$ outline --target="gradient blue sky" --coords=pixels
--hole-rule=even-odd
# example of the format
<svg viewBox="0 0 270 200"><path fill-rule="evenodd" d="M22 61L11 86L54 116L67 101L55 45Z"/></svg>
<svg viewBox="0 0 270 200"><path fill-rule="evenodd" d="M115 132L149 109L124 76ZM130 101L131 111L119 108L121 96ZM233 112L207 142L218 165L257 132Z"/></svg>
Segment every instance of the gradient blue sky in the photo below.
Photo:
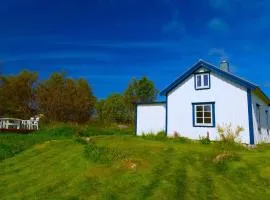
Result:
<svg viewBox="0 0 270 200"><path fill-rule="evenodd" d="M187 0L39 0L2 0L0 4L0 58L5 74L14 74L23 69L38 71L41 79L47 78L51 72L65 70L69 76L76 78L83 77L89 81L97 97L103 98L112 93L123 91L132 77L149 76L161 90L200 58L217 65L222 58L228 58L234 73L260 85L269 97L270 95L270 81L269 77L270 69L270 1L264 0L207 0L201 1Z"/></svg>

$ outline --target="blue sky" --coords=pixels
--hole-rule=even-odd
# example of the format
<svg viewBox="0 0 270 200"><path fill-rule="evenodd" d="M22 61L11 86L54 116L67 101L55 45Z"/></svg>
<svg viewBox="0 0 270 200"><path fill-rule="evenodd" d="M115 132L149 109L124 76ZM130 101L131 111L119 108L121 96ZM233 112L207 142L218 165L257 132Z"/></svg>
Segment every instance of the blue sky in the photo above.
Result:
<svg viewBox="0 0 270 200"><path fill-rule="evenodd" d="M260 85L263 90L270 96L270 6L270 1L264 0L259 1L253 0L206 0L202 1L188 0L41 0L7 0L1 1L0 12L0 60L5 74L15 74L24 69L38 71L41 79L47 78L50 73L57 71L66 71L68 75L75 78L83 77L89 81L97 97L103 98L112 93L123 91L132 77L140 77L146 75L155 82L157 87L161 90L200 58L217 65L222 58L228 59L234 73Z"/></svg>

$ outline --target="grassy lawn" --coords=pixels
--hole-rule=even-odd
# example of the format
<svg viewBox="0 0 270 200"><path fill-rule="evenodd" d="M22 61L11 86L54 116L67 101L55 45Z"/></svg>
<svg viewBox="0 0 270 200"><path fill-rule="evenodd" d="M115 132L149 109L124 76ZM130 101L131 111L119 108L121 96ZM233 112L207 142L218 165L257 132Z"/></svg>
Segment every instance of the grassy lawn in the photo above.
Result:
<svg viewBox="0 0 270 200"><path fill-rule="evenodd" d="M216 144L204 145L190 141L168 140L163 141L132 136L128 130L124 132L119 130L88 127L77 130L70 127L57 127L45 129L34 135L0 135L0 153L1 157L0 166L0 191L1 199L139 199L223 199L269 199L270 193L270 146L265 145L253 150L238 148L231 150L228 155L221 151ZM78 140L78 136L91 136L88 143Z"/></svg>

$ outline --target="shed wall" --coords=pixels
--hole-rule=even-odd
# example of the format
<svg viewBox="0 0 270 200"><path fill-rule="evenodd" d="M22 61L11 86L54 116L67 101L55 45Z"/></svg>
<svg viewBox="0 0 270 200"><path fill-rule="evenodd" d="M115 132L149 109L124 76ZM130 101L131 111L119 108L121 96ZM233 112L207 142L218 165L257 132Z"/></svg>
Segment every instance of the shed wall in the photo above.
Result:
<svg viewBox="0 0 270 200"><path fill-rule="evenodd" d="M166 105L167 104L163 103L161 104L157 104L137 105L137 120L136 134L139 135L152 133L155 134L159 132L160 131L165 131L166 111Z"/></svg>

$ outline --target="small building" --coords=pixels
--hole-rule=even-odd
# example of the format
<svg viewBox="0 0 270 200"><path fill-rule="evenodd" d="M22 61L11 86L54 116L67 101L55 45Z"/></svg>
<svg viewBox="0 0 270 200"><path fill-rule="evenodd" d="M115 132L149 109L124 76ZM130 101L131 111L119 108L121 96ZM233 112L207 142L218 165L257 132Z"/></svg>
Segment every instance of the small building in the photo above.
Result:
<svg viewBox="0 0 270 200"><path fill-rule="evenodd" d="M225 61L221 62L220 68L202 60L200 60L195 64L182 75L164 89L160 94L166 97L166 101L162 102L156 102L145 104L137 104L135 116L136 124L136 134L139 135L151 133L155 134L162 130L171 138L176 132L182 136L197 140L201 136L206 136L208 133L211 140L218 140L217 125L223 126L227 124L231 124L233 128L241 125L244 129L239 138L242 143L251 144L256 144L264 142L270 142L270 131L269 110L270 100L265 93L261 90L259 86L235 75L230 72L229 63Z"/></svg>

